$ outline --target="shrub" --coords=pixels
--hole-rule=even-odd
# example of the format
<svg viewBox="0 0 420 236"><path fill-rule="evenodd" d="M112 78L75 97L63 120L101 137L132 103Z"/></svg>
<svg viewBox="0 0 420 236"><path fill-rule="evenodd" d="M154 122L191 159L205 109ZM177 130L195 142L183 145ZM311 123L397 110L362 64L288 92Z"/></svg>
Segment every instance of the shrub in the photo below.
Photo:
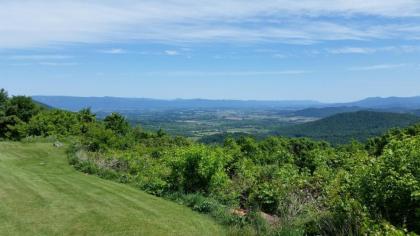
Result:
<svg viewBox="0 0 420 236"><path fill-rule="evenodd" d="M187 147L177 148L170 152L167 152L165 158L171 169L171 174L168 178L168 182L173 190L188 193L203 192L201 193L209 194L213 189L213 192L223 191L224 188L231 182L225 172L225 168L227 163L231 157L223 152L222 149L218 148L213 149L202 145L195 145Z"/></svg>

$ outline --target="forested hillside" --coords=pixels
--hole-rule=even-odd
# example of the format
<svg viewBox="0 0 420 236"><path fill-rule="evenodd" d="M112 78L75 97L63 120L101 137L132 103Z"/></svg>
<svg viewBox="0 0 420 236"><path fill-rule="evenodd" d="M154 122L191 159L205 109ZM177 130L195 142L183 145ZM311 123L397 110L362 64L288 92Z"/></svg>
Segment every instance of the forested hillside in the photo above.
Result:
<svg viewBox="0 0 420 236"><path fill-rule="evenodd" d="M420 141L420 123L404 129L395 129L363 143L355 142L333 147L327 142L301 138L269 137L258 142L251 137L227 138L222 145L203 145L183 137L171 137L161 130L157 132L146 132L140 127L131 127L125 118L116 112L99 121L89 109L74 112L41 109L28 98L22 97L9 98L3 90L0 102L1 111L0 138L25 141L36 140L35 136L68 142L69 147L67 151L69 164L81 172L134 186L151 194L173 200L194 210L211 216L220 223L230 227L231 232L242 235L400 235L420 233ZM390 125L401 121L401 116L387 113L385 121L378 119L385 114L366 112L339 115L328 119L328 125L317 126L326 128L332 126L345 132L350 132L352 126L361 128L364 122L369 121L368 128ZM407 125L416 120L404 116Z"/></svg>
<svg viewBox="0 0 420 236"><path fill-rule="evenodd" d="M332 107L314 108L309 108L301 110L289 112L288 115L291 116L313 117L316 118L324 118L338 114L343 113L348 113L360 111L365 111L378 112L389 113L412 114L420 114L418 110L408 109L403 107L375 108L367 108L351 106L340 107L330 106ZM413 108L415 107L417 106L413 106Z"/></svg>
<svg viewBox="0 0 420 236"><path fill-rule="evenodd" d="M409 114L390 113L366 111L360 111L358 112L337 114L320 120L303 124L281 128L273 134L291 137L307 137L319 140L324 140L334 144L342 143L346 143L352 140L366 141L370 137L380 135L392 128L397 128L406 127L420 121L420 117Z"/></svg>
<svg viewBox="0 0 420 236"><path fill-rule="evenodd" d="M292 112L288 115L300 116L309 117L323 118L337 114L342 113L354 112L364 110L364 108L358 107L350 107L344 106L340 107L336 107L332 106L334 107L314 108L309 108Z"/></svg>

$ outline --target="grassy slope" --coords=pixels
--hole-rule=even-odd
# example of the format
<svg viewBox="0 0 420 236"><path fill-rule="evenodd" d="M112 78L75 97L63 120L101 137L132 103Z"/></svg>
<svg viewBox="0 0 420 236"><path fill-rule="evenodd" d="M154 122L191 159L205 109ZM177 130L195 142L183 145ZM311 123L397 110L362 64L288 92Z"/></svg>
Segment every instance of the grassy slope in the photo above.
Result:
<svg viewBox="0 0 420 236"><path fill-rule="evenodd" d="M194 213L189 209L168 201L147 194L125 185L115 183L74 171L67 163L63 148L55 148L50 144L40 144L0 143L0 235L220 235L224 233L223 228L215 223L208 217Z"/></svg>

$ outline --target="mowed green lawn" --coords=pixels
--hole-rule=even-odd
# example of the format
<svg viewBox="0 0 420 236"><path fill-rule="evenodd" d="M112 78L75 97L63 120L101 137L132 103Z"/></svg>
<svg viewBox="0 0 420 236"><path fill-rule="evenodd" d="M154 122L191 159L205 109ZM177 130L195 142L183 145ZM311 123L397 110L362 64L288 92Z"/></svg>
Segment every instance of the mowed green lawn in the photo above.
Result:
<svg viewBox="0 0 420 236"><path fill-rule="evenodd" d="M223 227L217 224L209 217L198 214L183 206L150 195L125 185L116 183L80 173L74 170L68 165L63 148L56 148L50 143L40 144L0 143L0 235L163 235L221 235L225 233Z"/></svg>

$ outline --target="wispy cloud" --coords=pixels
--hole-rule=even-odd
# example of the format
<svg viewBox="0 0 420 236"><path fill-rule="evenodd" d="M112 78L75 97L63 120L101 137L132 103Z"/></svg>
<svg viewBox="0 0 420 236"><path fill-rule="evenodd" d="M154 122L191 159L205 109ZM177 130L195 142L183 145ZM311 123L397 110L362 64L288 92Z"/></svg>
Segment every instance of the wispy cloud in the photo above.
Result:
<svg viewBox="0 0 420 236"><path fill-rule="evenodd" d="M405 67L408 65L406 64L380 64L376 65L371 65L367 66L355 67L349 68L350 71L364 71L379 70L383 70L394 69L398 68Z"/></svg>
<svg viewBox="0 0 420 236"><path fill-rule="evenodd" d="M8 58L8 59L15 60L25 60L32 61L49 60L64 60L69 59L74 57L67 55L52 55L44 54L42 55L13 55L9 57Z"/></svg>
<svg viewBox="0 0 420 236"><path fill-rule="evenodd" d="M147 76L165 76L172 77L170 76L179 77L203 77L201 76L210 77L247 77L264 76L268 76L272 77L274 76L295 75L300 75L310 73L310 71L300 70L289 70L267 71L249 71L243 70L245 71L166 71L148 72L141 74Z"/></svg>
<svg viewBox="0 0 420 236"><path fill-rule="evenodd" d="M174 56L179 55L179 52L175 50L165 50L164 53L169 56Z"/></svg>
<svg viewBox="0 0 420 236"><path fill-rule="evenodd" d="M371 54L380 52L384 52L405 53L413 53L420 52L420 46L414 45L404 45L400 46L396 46L378 47L364 47L366 48L358 47L349 47L337 48L329 49L325 50L329 53L334 54Z"/></svg>
<svg viewBox="0 0 420 236"><path fill-rule="evenodd" d="M75 66L79 64L75 62L74 62L39 62L38 65L47 66Z"/></svg>
<svg viewBox="0 0 420 236"><path fill-rule="evenodd" d="M374 48L365 48L349 47L345 47L345 48L327 49L328 52L334 54L369 54L374 53L378 50Z"/></svg>
<svg viewBox="0 0 420 236"><path fill-rule="evenodd" d="M73 43L124 42L130 41L193 42L235 41L248 43L266 41L289 43L309 44L327 40L362 40L403 38L408 39L420 39L420 2L416 0L351 0L336 0L329 4L324 0L229 0L202 0L142 1L132 0L110 1L95 0L87 1L80 0L68 1L42 0L36 1L15 0L13 1L0 1L0 48L16 48L43 47L60 44ZM365 22L367 16L372 16L373 22ZM115 54L122 53L118 49L110 52Z"/></svg>
<svg viewBox="0 0 420 236"><path fill-rule="evenodd" d="M12 55L3 57L1 58L11 62L9 65L14 66L29 66L33 65L50 66L74 66L79 64L77 62L69 61L69 60L74 58L75 57L69 55L47 54L26 54L24 55Z"/></svg>
<svg viewBox="0 0 420 236"><path fill-rule="evenodd" d="M274 58L278 58L283 59L288 57L288 56L284 54L277 53L273 55Z"/></svg>
<svg viewBox="0 0 420 236"><path fill-rule="evenodd" d="M110 49L107 49L99 50L99 52L107 54L123 54L127 53L127 51L123 49L119 48L114 48Z"/></svg>
<svg viewBox="0 0 420 236"><path fill-rule="evenodd" d="M76 66L80 64L76 62L52 62L42 61L40 62L34 62L16 63L11 63L7 65L12 66L46 66L57 67L66 66L64 67L71 66Z"/></svg>

